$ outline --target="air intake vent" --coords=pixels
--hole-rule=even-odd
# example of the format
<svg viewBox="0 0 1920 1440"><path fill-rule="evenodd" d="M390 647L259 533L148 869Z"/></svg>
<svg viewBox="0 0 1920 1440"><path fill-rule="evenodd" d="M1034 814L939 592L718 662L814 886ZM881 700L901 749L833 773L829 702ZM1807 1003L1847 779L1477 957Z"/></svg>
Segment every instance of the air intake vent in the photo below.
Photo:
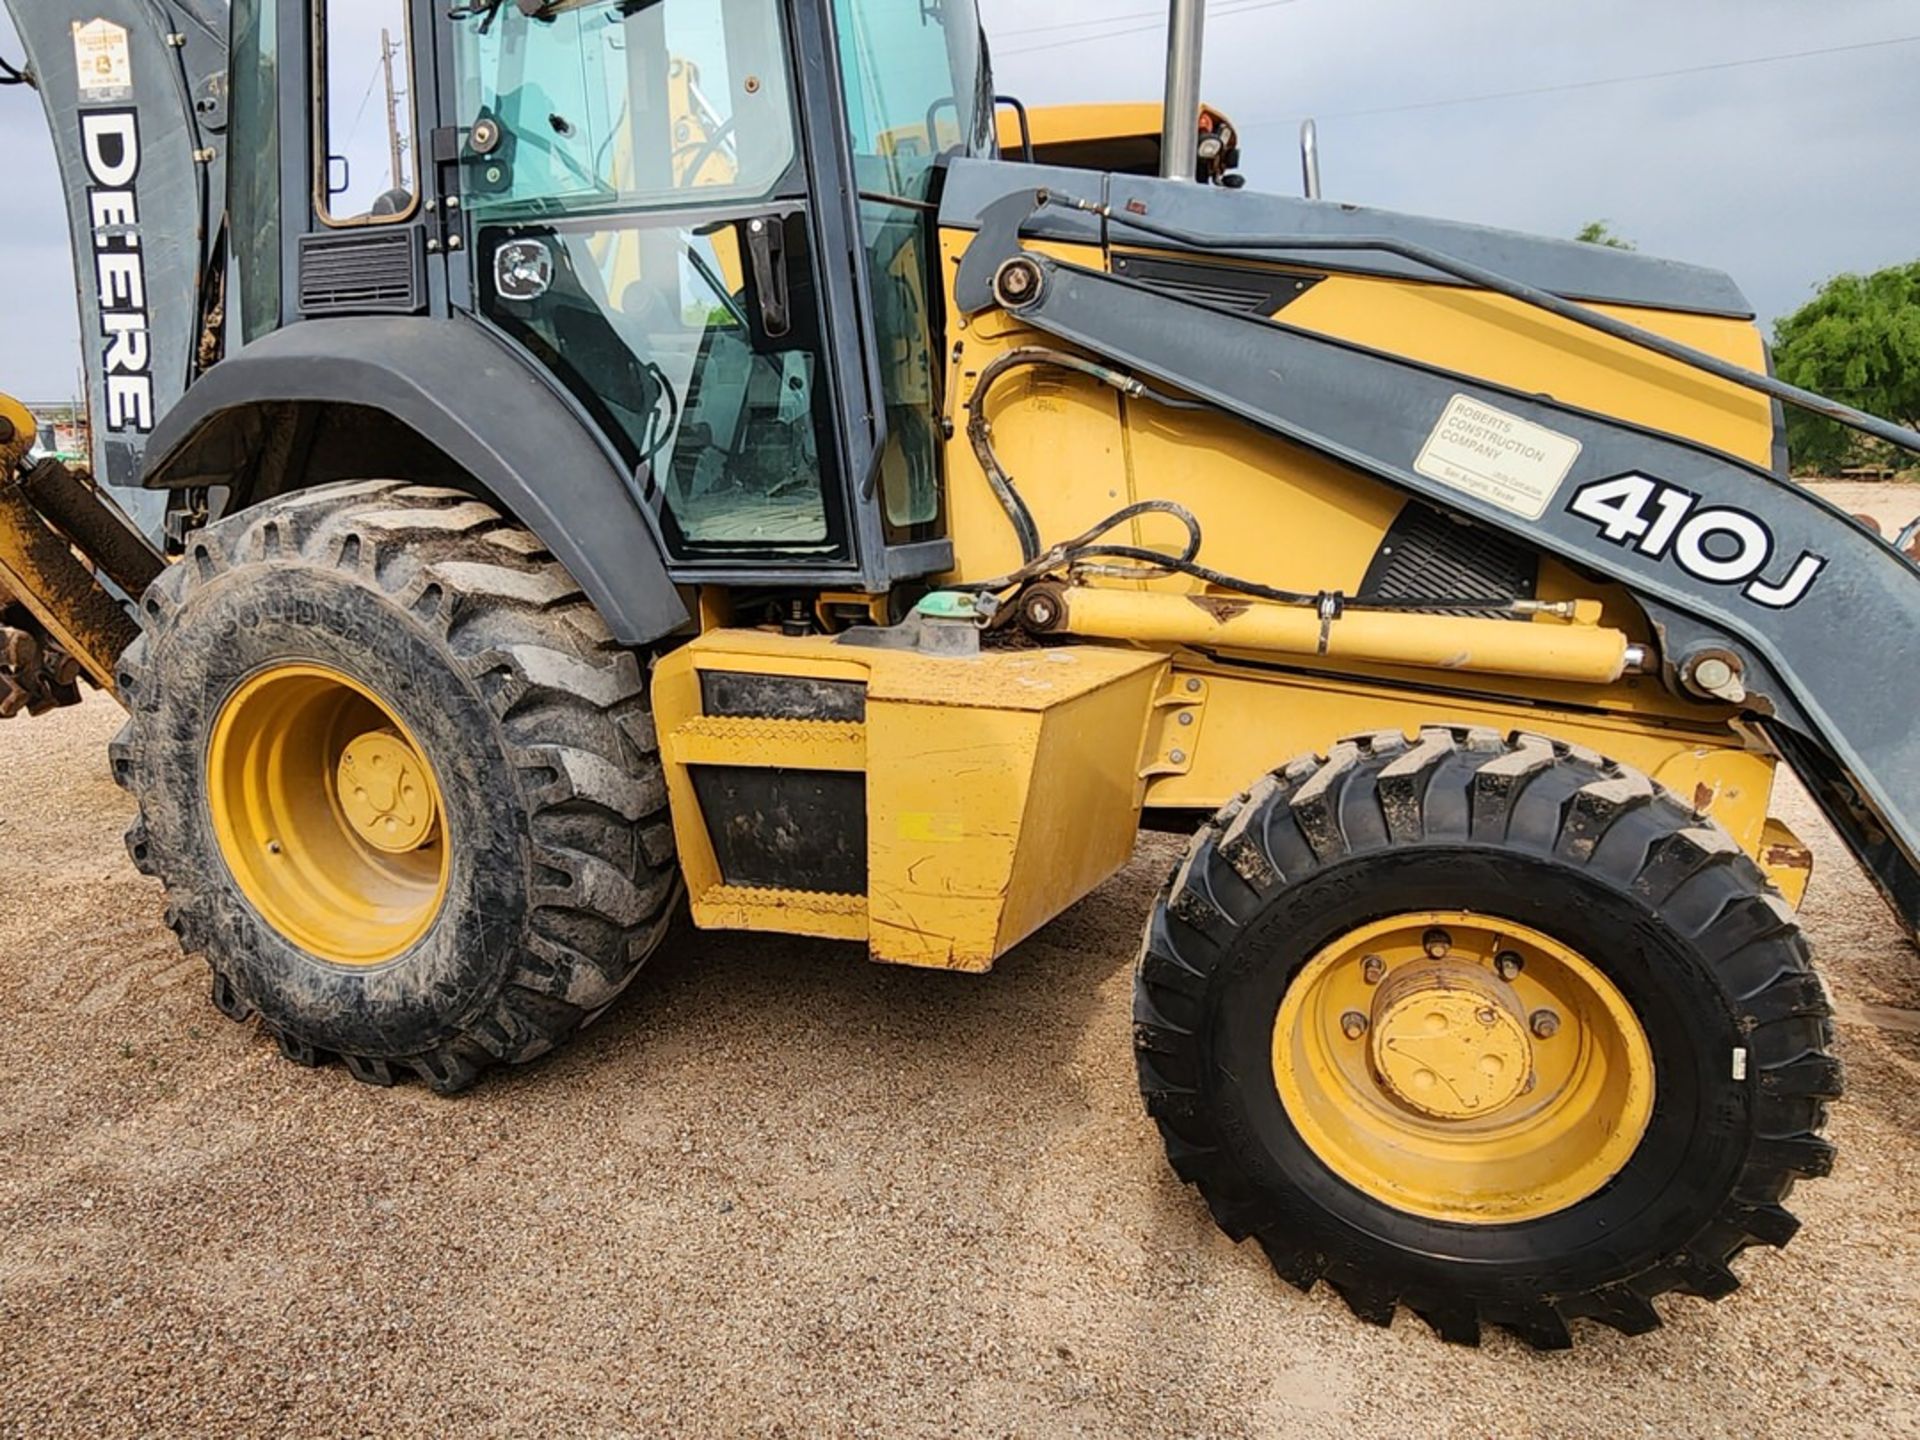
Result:
<svg viewBox="0 0 1920 1440"><path fill-rule="evenodd" d="M424 265L419 226L398 226L306 235L300 239L299 268L300 310L304 316L381 313L412 314L423 310L425 301Z"/></svg>

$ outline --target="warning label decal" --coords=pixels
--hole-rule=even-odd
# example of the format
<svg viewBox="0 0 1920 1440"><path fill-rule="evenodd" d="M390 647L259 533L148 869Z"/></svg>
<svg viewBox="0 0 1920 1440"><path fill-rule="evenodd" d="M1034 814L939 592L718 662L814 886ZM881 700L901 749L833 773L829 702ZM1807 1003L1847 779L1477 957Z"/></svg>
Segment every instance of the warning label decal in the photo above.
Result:
<svg viewBox="0 0 1920 1440"><path fill-rule="evenodd" d="M133 86L128 33L124 27L100 18L84 23L74 23L72 28L79 96L82 103L113 102L131 98Z"/></svg>
<svg viewBox="0 0 1920 1440"><path fill-rule="evenodd" d="M1453 397L1414 463L1417 473L1528 519L1541 518L1582 450L1579 441L1464 395Z"/></svg>

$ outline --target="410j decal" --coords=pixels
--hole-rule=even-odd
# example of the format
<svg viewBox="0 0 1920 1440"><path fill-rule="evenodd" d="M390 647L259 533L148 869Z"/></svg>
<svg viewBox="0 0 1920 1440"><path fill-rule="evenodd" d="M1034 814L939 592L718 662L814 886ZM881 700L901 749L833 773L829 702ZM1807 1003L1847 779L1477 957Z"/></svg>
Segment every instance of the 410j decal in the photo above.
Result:
<svg viewBox="0 0 1920 1440"><path fill-rule="evenodd" d="M1604 539L1654 559L1670 559L1693 577L1715 584L1744 586L1741 593L1752 602L1773 609L1788 609L1805 597L1828 564L1825 557L1803 551L1781 578L1771 581L1763 576L1777 549L1774 533L1761 518L1735 507L1700 504L1700 497L1680 486L1635 472L1588 483L1577 489L1567 504L1569 512L1595 523Z"/></svg>

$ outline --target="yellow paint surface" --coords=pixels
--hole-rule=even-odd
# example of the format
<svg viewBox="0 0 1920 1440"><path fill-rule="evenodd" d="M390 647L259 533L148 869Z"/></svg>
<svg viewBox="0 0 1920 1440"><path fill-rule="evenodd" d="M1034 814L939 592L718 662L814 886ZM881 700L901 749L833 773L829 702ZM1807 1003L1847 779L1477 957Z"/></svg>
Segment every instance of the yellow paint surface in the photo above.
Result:
<svg viewBox="0 0 1920 1440"><path fill-rule="evenodd" d="M877 961L977 971L1108 877L1130 854L1143 791L1138 765L1152 703L1167 663L1154 653L1109 647L992 651L975 658L938 658L739 630L711 631L664 660L654 675L654 701L681 856L697 924L864 940ZM690 771L698 765L754 766L804 772L862 771L866 785L868 890L862 898L759 889L725 883L708 834L718 817L703 815ZM867 691L864 723L704 716L698 675L704 669L858 682Z"/></svg>

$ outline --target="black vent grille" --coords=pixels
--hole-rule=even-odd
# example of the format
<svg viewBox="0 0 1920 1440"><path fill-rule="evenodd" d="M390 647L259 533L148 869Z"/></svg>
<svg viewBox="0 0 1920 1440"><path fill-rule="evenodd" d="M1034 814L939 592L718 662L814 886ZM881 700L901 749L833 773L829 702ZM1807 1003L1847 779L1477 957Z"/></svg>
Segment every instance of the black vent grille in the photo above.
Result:
<svg viewBox="0 0 1920 1440"><path fill-rule="evenodd" d="M1274 315L1326 278L1318 275L1215 263L1197 263L1122 253L1113 257L1112 272L1157 290L1199 304L1244 314Z"/></svg>
<svg viewBox="0 0 1920 1440"><path fill-rule="evenodd" d="M1446 599L1497 601L1533 598L1537 584L1538 556L1532 550L1495 532L1460 522L1415 501L1408 503L1387 532L1362 584L1360 598L1373 600Z"/></svg>
<svg viewBox="0 0 1920 1440"><path fill-rule="evenodd" d="M424 262L418 226L372 228L342 233L320 233L301 237L299 263L300 310L304 316L383 313L412 314L425 308Z"/></svg>

